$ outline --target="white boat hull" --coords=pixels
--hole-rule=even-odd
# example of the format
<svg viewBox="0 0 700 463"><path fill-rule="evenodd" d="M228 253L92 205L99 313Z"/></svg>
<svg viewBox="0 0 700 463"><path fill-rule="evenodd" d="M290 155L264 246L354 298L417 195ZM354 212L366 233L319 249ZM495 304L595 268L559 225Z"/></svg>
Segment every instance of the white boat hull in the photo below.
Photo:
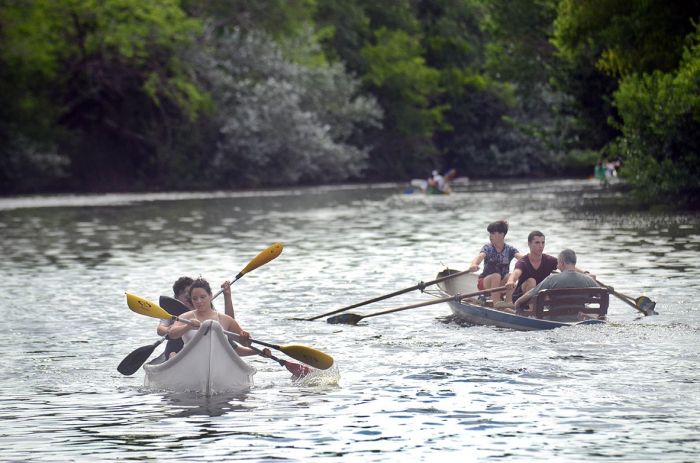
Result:
<svg viewBox="0 0 700 463"><path fill-rule="evenodd" d="M243 391L251 388L253 384L253 376L256 370L241 359L232 347L222 327L218 322L211 320L205 320L191 341L185 344L182 350L172 358L160 364L151 363L144 365L146 387L166 390L199 392L208 395L220 392L235 391Z"/></svg>

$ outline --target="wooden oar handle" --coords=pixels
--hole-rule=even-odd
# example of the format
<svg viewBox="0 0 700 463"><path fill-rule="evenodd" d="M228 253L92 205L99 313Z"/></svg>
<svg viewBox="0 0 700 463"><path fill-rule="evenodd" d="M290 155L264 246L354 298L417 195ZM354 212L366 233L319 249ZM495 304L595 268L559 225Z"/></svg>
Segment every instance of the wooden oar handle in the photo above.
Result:
<svg viewBox="0 0 700 463"><path fill-rule="evenodd" d="M387 310L367 315L361 318L366 318L374 316L416 308L432 305L444 302L454 301L458 302L466 298L491 292L496 292L506 290L505 286L492 288L476 292L465 294L464 295L458 294L457 295L426 302L411 305L394 309Z"/></svg>
<svg viewBox="0 0 700 463"><path fill-rule="evenodd" d="M470 269L452 274L427 282L422 282L414 286L368 300L345 307L306 319L299 319L306 321L312 321L317 319L323 317L345 311L362 306L377 302L400 295L419 289L422 291L427 287L471 272Z"/></svg>

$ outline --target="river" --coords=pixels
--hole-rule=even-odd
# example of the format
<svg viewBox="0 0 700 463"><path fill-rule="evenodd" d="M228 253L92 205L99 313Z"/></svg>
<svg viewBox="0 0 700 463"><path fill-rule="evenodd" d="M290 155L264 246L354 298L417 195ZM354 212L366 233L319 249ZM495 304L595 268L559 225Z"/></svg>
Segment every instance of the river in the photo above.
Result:
<svg viewBox="0 0 700 463"><path fill-rule="evenodd" d="M619 205L620 193L583 180L476 182L458 185L450 196L404 195L405 185L391 184L242 192L20 197L0 199L0 234L3 335L0 339L0 460L5 461L400 461L655 461L694 462L700 459L700 214L660 210L644 211ZM464 270L488 239L487 224L500 218L511 222L506 241L526 253L528 232L537 229L546 234L546 253L554 254L566 247L576 250L580 265L623 294L652 298L659 316L646 317L612 297L608 324L529 333L455 324L446 305L436 305L369 318L354 326L288 319L310 317L431 280L446 266ZM237 320L257 339L283 345L298 344L321 350L336 359L333 368L296 381L278 363L255 356L245 359L258 370L251 391L210 397L145 389L143 369L132 376L119 375L115 367L133 349L156 342L156 320L129 311L124 292L157 301L180 275L203 276L215 287L235 275L260 252L278 241L285 245L281 256L244 276L232 286ZM432 296L415 291L350 311L362 315L429 300Z"/></svg>

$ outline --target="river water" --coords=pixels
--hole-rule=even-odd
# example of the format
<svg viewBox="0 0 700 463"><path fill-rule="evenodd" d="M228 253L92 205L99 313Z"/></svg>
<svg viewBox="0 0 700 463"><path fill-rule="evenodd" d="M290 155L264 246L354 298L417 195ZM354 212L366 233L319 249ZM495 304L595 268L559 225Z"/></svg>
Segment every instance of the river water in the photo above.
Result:
<svg viewBox="0 0 700 463"><path fill-rule="evenodd" d="M584 180L458 184L453 195L441 197L404 194L405 186L393 184L253 192L0 198L0 234L3 334L0 338L0 461L322 461L700 461L700 218L699 214L633 210L619 205L619 193ZM657 302L658 317L646 317L612 297L608 324L531 333L455 324L445 304L368 318L355 326L289 320L317 315L434 279L443 267L465 269L488 238L486 224L500 218L511 222L506 241L526 253L526 235L536 228L546 234L546 253L555 254L566 246L577 251L580 265L628 296L646 295ZM262 250L280 241L285 249L277 259L245 275L233 287L237 320L257 339L283 345L298 344L322 350L335 358L334 367L297 382L275 362L255 356L245 359L258 370L250 392L207 397L145 389L143 370L129 377L117 373L117 364L135 348L155 342L157 320L133 313L126 307L125 291L157 301L180 275L204 276L215 286L233 277ZM429 300L434 296L415 291L350 311L364 315Z"/></svg>

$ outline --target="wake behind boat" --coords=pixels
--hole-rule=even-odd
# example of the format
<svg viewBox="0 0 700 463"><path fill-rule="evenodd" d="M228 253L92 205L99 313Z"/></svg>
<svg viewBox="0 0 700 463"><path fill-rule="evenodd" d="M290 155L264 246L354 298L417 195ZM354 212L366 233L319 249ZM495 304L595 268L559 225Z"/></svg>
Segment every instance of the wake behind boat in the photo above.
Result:
<svg viewBox="0 0 700 463"><path fill-rule="evenodd" d="M216 320L205 320L190 342L186 343L182 350L168 361L161 356L144 365L145 374L145 386L152 388L174 391L185 391L202 393L208 396L220 392L249 390L253 384L253 376L257 371L241 359L231 345L221 325Z"/></svg>
<svg viewBox="0 0 700 463"><path fill-rule="evenodd" d="M507 310L494 308L479 300L468 298L448 302L453 314L457 320L470 324L492 326L525 331L530 330L542 330L558 328L567 326L584 325L605 323L604 318L607 313L609 302L609 296L607 290L603 288L543 290L538 296L536 317L518 315ZM446 297L477 292L477 277L473 274L467 274L438 283L439 292ZM438 274L439 278L458 272L457 270L446 269ZM582 313L589 317L595 317L582 321L578 320L578 313ZM568 299L548 299L548 295L563 296Z"/></svg>

